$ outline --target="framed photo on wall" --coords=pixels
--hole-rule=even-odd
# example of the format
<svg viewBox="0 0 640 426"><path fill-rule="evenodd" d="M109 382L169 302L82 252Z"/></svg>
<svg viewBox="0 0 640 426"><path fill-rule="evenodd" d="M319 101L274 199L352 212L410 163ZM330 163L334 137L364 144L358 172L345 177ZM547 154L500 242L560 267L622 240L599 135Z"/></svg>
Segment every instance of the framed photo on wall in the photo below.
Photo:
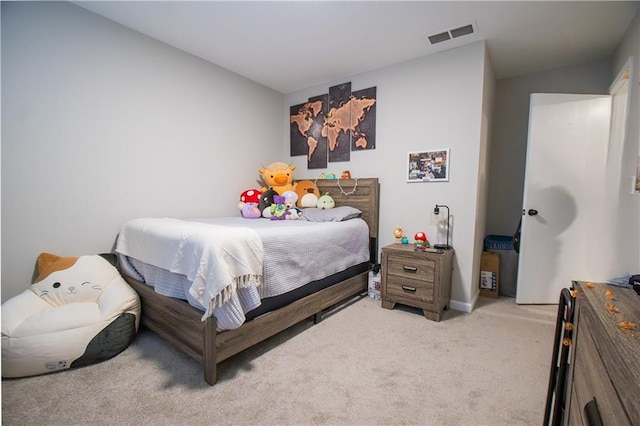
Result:
<svg viewBox="0 0 640 426"><path fill-rule="evenodd" d="M449 149L434 150L413 152L408 152L407 177L407 182L436 182L449 181Z"/></svg>

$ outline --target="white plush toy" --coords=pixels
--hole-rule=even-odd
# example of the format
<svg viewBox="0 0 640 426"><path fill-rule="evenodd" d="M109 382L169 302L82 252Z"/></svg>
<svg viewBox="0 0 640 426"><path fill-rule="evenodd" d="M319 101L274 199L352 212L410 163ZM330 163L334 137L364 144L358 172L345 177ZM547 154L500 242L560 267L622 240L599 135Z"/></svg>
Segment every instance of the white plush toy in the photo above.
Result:
<svg viewBox="0 0 640 426"><path fill-rule="evenodd" d="M299 219L301 212L296 206L298 200L298 196L296 192L292 191L287 191L282 194L285 200L285 207L287 212L286 219L289 220L294 220Z"/></svg>

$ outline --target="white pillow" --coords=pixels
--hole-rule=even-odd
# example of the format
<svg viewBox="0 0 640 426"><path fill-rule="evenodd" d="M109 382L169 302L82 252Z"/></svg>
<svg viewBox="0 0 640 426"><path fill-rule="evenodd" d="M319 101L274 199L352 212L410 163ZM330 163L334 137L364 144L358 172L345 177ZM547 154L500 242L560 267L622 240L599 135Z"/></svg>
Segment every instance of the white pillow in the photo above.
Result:
<svg viewBox="0 0 640 426"><path fill-rule="evenodd" d="M302 214L299 219L314 222L336 222L348 220L354 218L361 217L362 213L360 210L350 206L340 206L330 209L307 208L302 210Z"/></svg>

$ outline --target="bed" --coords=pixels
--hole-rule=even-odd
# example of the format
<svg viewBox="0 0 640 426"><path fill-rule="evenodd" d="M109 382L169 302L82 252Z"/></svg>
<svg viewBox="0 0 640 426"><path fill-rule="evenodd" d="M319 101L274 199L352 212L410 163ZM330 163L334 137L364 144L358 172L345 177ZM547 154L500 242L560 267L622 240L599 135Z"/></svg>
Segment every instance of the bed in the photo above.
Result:
<svg viewBox="0 0 640 426"><path fill-rule="evenodd" d="M125 279L139 294L142 306L141 323L203 365L205 382L213 386L217 380L217 364L234 355L308 318L312 318L316 323L320 321L324 312L344 300L366 293L369 265L377 262L379 183L377 178L319 180L315 181L321 193L329 192L337 207L350 206L362 211L360 222L364 221L368 235L368 248L368 262L351 266L328 277L308 283L299 290L285 293L284 297L265 298L262 304L248 313L242 324L230 329L220 330L215 314L210 317L206 311L206 303L198 307L194 301L164 295L155 290L152 283L145 282L128 268L123 267L122 255L120 269ZM268 219L241 219L250 222Z"/></svg>

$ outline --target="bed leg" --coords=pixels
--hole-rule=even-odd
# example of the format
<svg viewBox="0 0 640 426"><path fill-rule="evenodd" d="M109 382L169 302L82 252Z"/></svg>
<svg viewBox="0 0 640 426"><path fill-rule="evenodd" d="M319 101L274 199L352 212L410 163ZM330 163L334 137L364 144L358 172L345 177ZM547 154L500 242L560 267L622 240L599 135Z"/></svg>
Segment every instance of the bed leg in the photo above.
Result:
<svg viewBox="0 0 640 426"><path fill-rule="evenodd" d="M203 360L204 378L207 384L213 386L217 381L216 347L215 337L216 335L216 321L215 317L211 317L206 320L203 339Z"/></svg>
<svg viewBox="0 0 640 426"><path fill-rule="evenodd" d="M313 317L314 324L317 324L321 322L322 320L322 311L315 313Z"/></svg>

